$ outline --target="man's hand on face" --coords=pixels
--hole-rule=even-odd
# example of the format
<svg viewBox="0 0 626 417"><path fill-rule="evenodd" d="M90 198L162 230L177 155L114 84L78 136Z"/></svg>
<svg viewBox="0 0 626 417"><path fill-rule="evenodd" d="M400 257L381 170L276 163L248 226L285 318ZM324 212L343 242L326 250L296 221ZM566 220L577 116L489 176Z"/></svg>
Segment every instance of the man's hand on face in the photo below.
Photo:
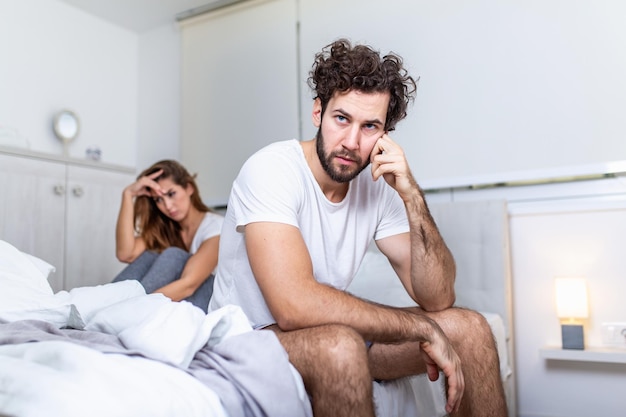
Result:
<svg viewBox="0 0 626 417"><path fill-rule="evenodd" d="M396 190L403 199L409 196L411 191L415 189L417 185L413 177L411 172L403 150L397 143L393 141L389 135L385 133L377 141L370 155L370 159L372 166L372 176L375 181L382 176L388 184Z"/></svg>

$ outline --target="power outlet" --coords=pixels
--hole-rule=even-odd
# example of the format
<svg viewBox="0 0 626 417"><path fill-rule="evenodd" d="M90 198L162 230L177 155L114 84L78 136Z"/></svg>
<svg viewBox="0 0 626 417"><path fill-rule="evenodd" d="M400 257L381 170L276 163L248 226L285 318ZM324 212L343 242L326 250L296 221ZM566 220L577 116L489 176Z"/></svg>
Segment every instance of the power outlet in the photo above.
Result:
<svg viewBox="0 0 626 417"><path fill-rule="evenodd" d="M626 322L609 322L607 323L602 323L602 337L604 345L626 347Z"/></svg>

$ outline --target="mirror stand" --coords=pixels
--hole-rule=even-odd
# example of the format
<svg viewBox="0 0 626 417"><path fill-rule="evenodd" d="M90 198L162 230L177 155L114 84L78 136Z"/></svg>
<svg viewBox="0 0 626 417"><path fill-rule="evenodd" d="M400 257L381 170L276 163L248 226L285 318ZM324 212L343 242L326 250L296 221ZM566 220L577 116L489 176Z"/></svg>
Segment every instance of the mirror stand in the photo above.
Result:
<svg viewBox="0 0 626 417"><path fill-rule="evenodd" d="M56 136L63 144L63 156L68 159L69 156L69 143L73 141L78 136L79 130L79 120L76 114L69 110L62 110L56 114L53 121L53 129Z"/></svg>

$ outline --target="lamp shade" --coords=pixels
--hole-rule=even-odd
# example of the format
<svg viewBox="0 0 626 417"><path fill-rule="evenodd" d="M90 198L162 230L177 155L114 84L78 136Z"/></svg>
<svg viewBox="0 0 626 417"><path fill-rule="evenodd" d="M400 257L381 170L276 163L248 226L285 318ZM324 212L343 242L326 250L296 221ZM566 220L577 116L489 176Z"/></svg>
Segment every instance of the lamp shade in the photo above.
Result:
<svg viewBox="0 0 626 417"><path fill-rule="evenodd" d="M556 278L555 281L556 296L557 314L559 318L567 319L582 318L580 319L588 318L588 310L587 289L586 280L583 278Z"/></svg>

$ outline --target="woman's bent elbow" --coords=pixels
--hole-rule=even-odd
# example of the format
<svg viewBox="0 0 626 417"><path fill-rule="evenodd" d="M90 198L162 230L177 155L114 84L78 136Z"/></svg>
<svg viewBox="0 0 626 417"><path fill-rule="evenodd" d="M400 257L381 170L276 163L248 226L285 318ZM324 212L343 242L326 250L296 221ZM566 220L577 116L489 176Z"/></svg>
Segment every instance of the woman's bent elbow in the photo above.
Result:
<svg viewBox="0 0 626 417"><path fill-rule="evenodd" d="M119 261L123 263L131 263L134 259L131 254L121 251L116 251L116 257L118 260Z"/></svg>

